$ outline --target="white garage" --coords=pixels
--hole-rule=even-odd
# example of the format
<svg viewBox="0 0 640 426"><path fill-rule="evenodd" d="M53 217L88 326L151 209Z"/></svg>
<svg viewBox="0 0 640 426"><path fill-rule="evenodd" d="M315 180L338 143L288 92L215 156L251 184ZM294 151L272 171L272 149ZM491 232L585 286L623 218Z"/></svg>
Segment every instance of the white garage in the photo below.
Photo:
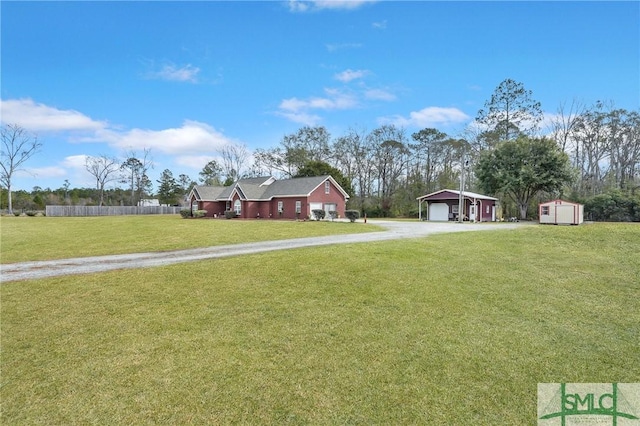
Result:
<svg viewBox="0 0 640 426"><path fill-rule="evenodd" d="M449 207L447 203L429 203L428 218L431 221L449 221Z"/></svg>

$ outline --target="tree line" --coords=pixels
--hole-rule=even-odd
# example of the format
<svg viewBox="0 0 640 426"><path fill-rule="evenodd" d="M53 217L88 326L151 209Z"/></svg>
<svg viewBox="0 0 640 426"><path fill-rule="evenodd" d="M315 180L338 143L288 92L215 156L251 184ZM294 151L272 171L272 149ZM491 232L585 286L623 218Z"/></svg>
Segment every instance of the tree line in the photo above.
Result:
<svg viewBox="0 0 640 426"><path fill-rule="evenodd" d="M478 112L475 121L460 135L450 135L435 128L425 128L410 134L404 129L393 125L383 125L373 129L350 128L344 134L333 137L324 126L305 126L283 137L276 147L257 149L252 155L243 144L228 145L219 153L218 160L212 160L203 167L197 181L186 175L174 176L170 170L163 170L158 181L155 195L147 172L154 166L149 150L139 154L131 152L123 163L107 156L87 157L86 169L96 180L96 188L90 197L69 197L69 187L43 193L34 190L31 194L33 202L83 202L132 205L141 199L153 196L165 204L178 204L195 183L228 186L240 178L269 175L279 178L331 174L351 196L348 206L372 217L417 217L417 197L443 189L460 189L462 180L466 191L480 192L500 198L504 216L530 217L535 215L538 203L555 197L583 203L599 218L610 217L620 203L627 213L617 217L640 221L640 112L616 108L612 103L598 102L591 106L576 102L560 105L555 116L544 130L540 128L543 118L542 108L523 84L507 78L497 86L492 96ZM3 187L10 190L3 168Z"/></svg>

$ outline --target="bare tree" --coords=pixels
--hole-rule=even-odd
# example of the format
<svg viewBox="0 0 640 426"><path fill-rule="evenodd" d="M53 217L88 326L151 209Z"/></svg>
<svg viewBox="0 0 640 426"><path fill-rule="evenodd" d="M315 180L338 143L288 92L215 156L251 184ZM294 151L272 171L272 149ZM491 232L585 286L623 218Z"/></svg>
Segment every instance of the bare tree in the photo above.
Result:
<svg viewBox="0 0 640 426"><path fill-rule="evenodd" d="M7 188L8 194L8 210L12 214L12 178L15 172L21 169L22 165L30 158L39 151L42 145L38 140L37 136L29 134L24 128L17 124L9 124L2 127L1 135L2 143L0 154L1 159L0 164L2 169L0 175L0 182Z"/></svg>
<svg viewBox="0 0 640 426"><path fill-rule="evenodd" d="M223 172L226 177L226 181L230 184L236 181L242 177L246 162L250 155L245 145L239 144L227 144L219 151L222 159L222 164Z"/></svg>
<svg viewBox="0 0 640 426"><path fill-rule="evenodd" d="M580 117L585 112L585 107L578 101L574 100L567 110L564 102L559 106L557 115L551 124L551 129L553 137L557 144L560 146L561 150L566 152L569 147L569 145L573 140L573 136Z"/></svg>
<svg viewBox="0 0 640 426"><path fill-rule="evenodd" d="M97 157L87 156L85 164L86 169L96 180L96 187L99 191L100 195L100 206L104 206L104 189L107 183L121 179L120 171L122 170L119 162L116 158L106 156L104 154Z"/></svg>
<svg viewBox="0 0 640 426"><path fill-rule="evenodd" d="M136 205L136 197L139 201L143 196L144 188L145 179L144 178L147 174L148 170L153 167L153 161L150 155L150 148L145 148L142 155L140 156L133 150L127 153L127 159L122 163L121 167L127 174L127 178L130 182L131 198L131 205Z"/></svg>

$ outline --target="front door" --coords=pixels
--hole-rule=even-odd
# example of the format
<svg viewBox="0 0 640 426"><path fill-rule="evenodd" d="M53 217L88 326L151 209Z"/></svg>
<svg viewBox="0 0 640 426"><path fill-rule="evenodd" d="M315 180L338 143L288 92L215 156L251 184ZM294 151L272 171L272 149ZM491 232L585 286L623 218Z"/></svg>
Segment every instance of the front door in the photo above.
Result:
<svg viewBox="0 0 640 426"><path fill-rule="evenodd" d="M475 221L476 213L476 205L472 204L471 204L469 208L469 221Z"/></svg>

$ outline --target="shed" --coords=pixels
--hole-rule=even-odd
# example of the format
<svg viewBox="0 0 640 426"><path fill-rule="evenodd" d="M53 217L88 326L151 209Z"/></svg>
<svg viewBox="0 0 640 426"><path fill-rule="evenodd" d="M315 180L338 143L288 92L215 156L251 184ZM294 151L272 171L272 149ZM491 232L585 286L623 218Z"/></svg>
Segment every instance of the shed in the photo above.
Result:
<svg viewBox="0 0 640 426"><path fill-rule="evenodd" d="M571 202L558 199L539 204L539 222L542 224L559 224L578 225L583 223L583 205L581 204Z"/></svg>

